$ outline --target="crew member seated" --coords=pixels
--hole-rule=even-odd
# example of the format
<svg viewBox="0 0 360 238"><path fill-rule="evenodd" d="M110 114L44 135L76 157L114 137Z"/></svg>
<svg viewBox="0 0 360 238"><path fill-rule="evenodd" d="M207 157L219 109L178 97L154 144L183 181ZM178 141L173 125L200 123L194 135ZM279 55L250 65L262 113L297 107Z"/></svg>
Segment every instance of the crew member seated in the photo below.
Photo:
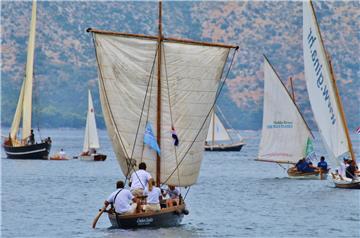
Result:
<svg viewBox="0 0 360 238"><path fill-rule="evenodd" d="M133 196L129 190L124 188L124 182L120 180L121 181L117 181L116 186L117 190L112 193L108 198L108 199L104 201L105 209L109 204L113 204L115 208L115 212L124 215L136 213L135 212L138 205L137 203L137 199ZM130 205L131 201L134 202Z"/></svg>
<svg viewBox="0 0 360 238"><path fill-rule="evenodd" d="M321 155L320 162L318 162L317 167L323 172L327 172L328 168L326 167L328 166L326 160L325 162L325 158L326 157L322 156Z"/></svg>
<svg viewBox="0 0 360 238"><path fill-rule="evenodd" d="M303 159L299 160L297 164L296 163L296 167L299 172L308 173L315 172L316 168L315 170L316 166L315 168L310 161L309 164L304 157Z"/></svg>
<svg viewBox="0 0 360 238"><path fill-rule="evenodd" d="M160 211L161 207L160 206L160 201L162 198L161 192L160 188L159 188L155 186L155 182L153 178L150 178L148 184L148 185L145 189L143 194L146 196L147 196L147 204L144 205L143 208L146 211L144 212L151 211Z"/></svg>
<svg viewBox="0 0 360 238"><path fill-rule="evenodd" d="M348 165L350 166L346 167L345 173L346 171L346 177L352 179L352 180L356 180L357 178L356 173L358 169L354 161L352 160L348 160Z"/></svg>
<svg viewBox="0 0 360 238"><path fill-rule="evenodd" d="M179 188L178 188L173 185L168 185L168 188L163 195L167 195L170 197L167 200L167 207L175 206L179 204L179 200L180 192Z"/></svg>

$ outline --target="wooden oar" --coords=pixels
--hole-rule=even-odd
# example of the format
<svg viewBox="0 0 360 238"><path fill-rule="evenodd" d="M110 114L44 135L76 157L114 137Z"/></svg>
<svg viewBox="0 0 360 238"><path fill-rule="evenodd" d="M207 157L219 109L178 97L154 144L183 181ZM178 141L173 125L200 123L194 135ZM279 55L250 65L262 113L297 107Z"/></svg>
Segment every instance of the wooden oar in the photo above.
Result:
<svg viewBox="0 0 360 238"><path fill-rule="evenodd" d="M92 224L92 228L94 228L95 229L97 222L98 221L100 217L106 209L105 205L104 207L99 210L99 212L94 219Z"/></svg>

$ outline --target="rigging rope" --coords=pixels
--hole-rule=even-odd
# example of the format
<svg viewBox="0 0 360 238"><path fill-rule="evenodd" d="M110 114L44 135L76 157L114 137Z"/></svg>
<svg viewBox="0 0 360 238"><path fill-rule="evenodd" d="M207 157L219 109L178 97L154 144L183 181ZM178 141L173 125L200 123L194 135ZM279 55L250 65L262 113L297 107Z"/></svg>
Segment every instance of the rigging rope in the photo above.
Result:
<svg viewBox="0 0 360 238"><path fill-rule="evenodd" d="M172 129L176 130L174 124L172 114L172 110L170 96L170 91L168 79L167 68L166 63L165 50L163 47L164 63L165 73L167 86L168 100L170 116L171 124ZM174 143L174 153L175 155L176 165L178 165L178 161L177 148ZM178 178L178 187L180 184L180 177L179 170L177 170ZM180 187L180 191L181 193L181 189Z"/></svg>
<svg viewBox="0 0 360 238"><path fill-rule="evenodd" d="M225 78L221 83L216 93L215 99L208 113L199 130L194 139L186 151L178 164L172 172L168 177L162 184L165 184L171 177L179 167L180 165L186 157L186 156L192 147L192 146L196 140L205 124L214 107L222 89L226 81L232 66L234 61L235 55L238 49L238 47L234 50L230 65L226 74Z"/></svg>

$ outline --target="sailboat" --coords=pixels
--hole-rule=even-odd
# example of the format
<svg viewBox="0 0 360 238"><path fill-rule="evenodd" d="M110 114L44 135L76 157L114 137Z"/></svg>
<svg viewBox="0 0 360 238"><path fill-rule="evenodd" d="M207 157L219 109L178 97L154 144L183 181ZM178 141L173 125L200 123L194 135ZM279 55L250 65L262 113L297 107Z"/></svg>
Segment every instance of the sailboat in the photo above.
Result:
<svg viewBox="0 0 360 238"><path fill-rule="evenodd" d="M81 153L80 158L82 160L99 161L103 161L105 160L107 156L103 154L99 154L96 150L100 148L99 140L97 132L96 122L95 119L95 115L92 98L90 90L88 92L88 107L86 124L85 131L83 148L83 152Z"/></svg>
<svg viewBox="0 0 360 238"><path fill-rule="evenodd" d="M351 159L355 165L356 161L350 138L345 116L337 86L331 62L324 45L313 6L311 1L305 1L303 4L303 40L304 62L306 84L312 110L316 122L323 142L330 158L334 165L339 165L344 158ZM360 180L335 177L333 181L336 187L347 188L360 188Z"/></svg>
<svg viewBox="0 0 360 238"><path fill-rule="evenodd" d="M22 85L15 113L8 138L4 142L3 146L6 154L9 159L47 159L51 148L51 141L50 137L36 144L31 124L32 120L32 95L34 54L35 48L36 17L36 1L33 1L32 6L32 13L30 26L30 30L27 53L26 75ZM16 137L20 129L20 122L22 118L22 135L21 139Z"/></svg>
<svg viewBox="0 0 360 238"><path fill-rule="evenodd" d="M230 51L233 50L232 63L238 46L200 42L189 40L165 37L162 33L162 4L160 0L159 5L159 13L158 36L153 36L104 31L89 28L87 31L92 33L98 67L100 96L106 126L118 161L122 171L126 178L135 170L135 165L145 161L148 170L156 181L156 186L171 185L179 187L188 187L196 183L198 177L203 154L207 130L210 122L210 115L225 79L221 81L222 76ZM113 228L120 228L172 226L179 225L187 211L184 199L180 199L179 204L167 208L166 203L161 203L162 209L158 212L142 212L129 215L120 215L111 210L106 211ZM144 138L153 124L155 127L152 139L157 143L159 150L155 150L147 144Z"/></svg>
<svg viewBox="0 0 360 238"><path fill-rule="evenodd" d="M208 151L240 151L241 149L245 144L242 140L238 141L233 141L232 137L231 137L221 121L214 110L212 114L209 128L207 136L205 143L205 150ZM241 138L238 134L238 138Z"/></svg>
<svg viewBox="0 0 360 238"><path fill-rule="evenodd" d="M270 162L281 164L295 164L301 159L307 157L306 150L310 140L313 138L311 131L296 104L278 75L266 56L264 56L264 104L262 129L258 157L255 161ZM306 179L310 179L319 178L320 171L316 171L307 173L297 171L291 168L287 171L289 178Z"/></svg>

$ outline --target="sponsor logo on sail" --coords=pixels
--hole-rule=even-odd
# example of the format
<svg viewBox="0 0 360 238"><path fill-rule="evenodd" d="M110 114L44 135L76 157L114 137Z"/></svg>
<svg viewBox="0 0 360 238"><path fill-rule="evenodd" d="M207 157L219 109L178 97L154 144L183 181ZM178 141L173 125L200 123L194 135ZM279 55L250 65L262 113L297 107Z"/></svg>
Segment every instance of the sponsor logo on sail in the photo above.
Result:
<svg viewBox="0 0 360 238"><path fill-rule="evenodd" d="M268 129L277 128L293 128L293 122L289 121L285 121L285 120L283 121L273 121L273 123L268 125L267 126Z"/></svg>
<svg viewBox="0 0 360 238"><path fill-rule="evenodd" d="M140 225L147 225L153 222L153 218L138 218L137 220L137 224Z"/></svg>
<svg viewBox="0 0 360 238"><path fill-rule="evenodd" d="M316 75L317 78L315 83L316 83L317 88L319 89L322 94L323 98L327 104L329 111L331 123L334 125L336 122L336 120L333 107L330 98L328 87L324 82L323 73L322 69L323 65L320 63L317 51L315 48L314 43L316 42L317 38L313 33L311 28L310 27L309 32L309 33L307 37L307 41L309 48L311 56L311 58Z"/></svg>

